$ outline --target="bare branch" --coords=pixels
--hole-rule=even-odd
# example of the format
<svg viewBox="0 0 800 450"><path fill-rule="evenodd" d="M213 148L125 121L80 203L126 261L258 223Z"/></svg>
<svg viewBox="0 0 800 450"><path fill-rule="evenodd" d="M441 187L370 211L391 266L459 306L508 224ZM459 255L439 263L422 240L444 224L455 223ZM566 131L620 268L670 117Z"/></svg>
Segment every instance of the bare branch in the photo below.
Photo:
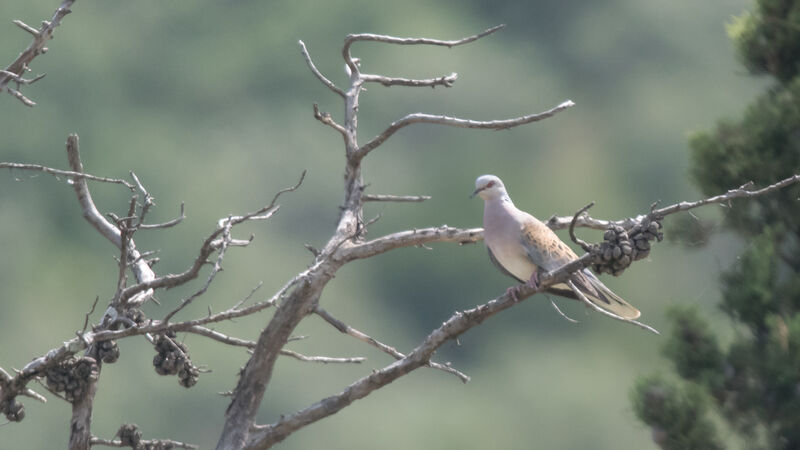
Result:
<svg viewBox="0 0 800 450"><path fill-rule="evenodd" d="M319 356L307 356L288 349L281 350L281 355L288 356L304 362L317 362L325 364L334 363L361 363L368 358L362 357L346 357L342 358Z"/></svg>
<svg viewBox="0 0 800 450"><path fill-rule="evenodd" d="M251 349L256 348L256 342L237 338L226 335L215 330L200 326L194 326L188 328L183 331L204 336L228 345L243 347ZM334 363L360 363L366 360L366 358L360 357L336 358L321 356L307 356L291 350L283 349L281 355L292 357L301 361L307 362Z"/></svg>
<svg viewBox="0 0 800 450"><path fill-rule="evenodd" d="M800 181L800 173L760 189L754 190L747 189L749 183L739 188L730 190L725 193L692 202L681 202L658 209L652 209L650 214L663 217L672 214L689 210L710 204L724 204L731 200L739 198L749 198L762 195L787 187ZM644 214L620 220L614 221L595 219L585 215L578 217L575 221L575 226L603 230L612 225L617 225L629 230L648 216ZM559 216L553 215L545 224L553 230L568 228L572 224L574 216Z"/></svg>
<svg viewBox="0 0 800 450"><path fill-rule="evenodd" d="M183 201L180 206L180 215L176 218L166 222L158 224L139 224L138 229L163 229L172 227L182 222L185 218L185 206Z"/></svg>
<svg viewBox="0 0 800 450"><path fill-rule="evenodd" d="M422 202L430 199L433 197L424 195L420 196L406 196L394 195L372 194L364 194L362 197L362 201L367 202Z"/></svg>
<svg viewBox="0 0 800 450"><path fill-rule="evenodd" d="M30 26L19 20L14 20L13 23L33 36L33 42L23 51L19 54L17 58L0 73L0 92L6 90L11 94L21 101L27 106L34 106L36 103L28 99L17 90L8 87L8 83L13 81L18 84L29 84L41 78L43 74L31 80L24 80L22 77L29 67L35 57L46 52L46 44L52 37L55 28L59 26L63 17L71 12L70 8L75 0L63 0L49 21L43 21L41 26L38 30Z"/></svg>
<svg viewBox="0 0 800 450"><path fill-rule="evenodd" d="M316 307L315 313L343 334L346 334L375 347L398 360L405 358L405 355L393 347L386 345L375 339L335 318L326 311L320 307ZM434 362L430 362L429 366L433 368L454 374L458 377L465 383L469 381L470 377L448 365Z"/></svg>
<svg viewBox="0 0 800 450"><path fill-rule="evenodd" d="M393 77L388 77L380 75L370 74L361 74L360 77L365 82L375 82L387 87L394 86L419 87L431 87L433 88L437 86L452 87L458 77L457 73L454 72L449 75L428 79L412 79Z"/></svg>
<svg viewBox="0 0 800 450"><path fill-rule="evenodd" d="M324 399L298 412L284 416L276 422L270 425L256 427L250 434L245 449L265 448L281 441L295 431L321 419L336 413L353 402L390 383L402 376L420 367L426 366L437 349L449 340L454 339L468 330L478 325L488 318L519 303L537 292L544 292L552 285L566 281L571 274L590 264L592 255L587 254L579 259L541 276L538 291L524 284L519 287L516 301L508 291L499 297L470 310L456 313L439 327L431 332L422 343L404 358L352 383L341 393Z"/></svg>
<svg viewBox="0 0 800 450"><path fill-rule="evenodd" d="M43 403L47 403L47 399L45 397L29 388L25 387L21 389L15 389L14 384L15 378L12 377L0 366L0 400L13 397L18 393L37 400Z"/></svg>
<svg viewBox="0 0 800 450"><path fill-rule="evenodd" d="M19 84L28 85L32 84L42 79L47 74L43 73L31 79L26 79L12 72L4 71L6 70L0 70L0 75L4 75L10 77L12 81Z"/></svg>
<svg viewBox="0 0 800 450"><path fill-rule="evenodd" d="M571 318L561 311L561 310L557 305L552 299L549 299L552 306L563 318L569 322L578 324L580 322L576 320Z"/></svg>
<svg viewBox="0 0 800 450"><path fill-rule="evenodd" d="M689 210L709 204L720 203L725 203L731 200L739 198L748 198L763 195L783 188L796 183L800 182L800 174L796 174L785 179L757 190L747 190L752 182L744 185L739 188L730 190L725 193L694 202L682 202L659 209L653 210L651 213L657 216L664 216L675 213Z"/></svg>
<svg viewBox="0 0 800 450"><path fill-rule="evenodd" d="M198 446L182 442L167 439L147 440L143 439L139 441L141 447L138 448L170 448L193 449L197 449ZM90 446L103 446L119 448L123 448L130 447L130 445L119 440L115 440L103 439L92 435L90 442Z"/></svg>
<svg viewBox="0 0 800 450"><path fill-rule="evenodd" d="M361 34L350 34L345 37L345 42L342 50L342 54L348 67L353 74L358 74L358 69L356 63L350 53L350 47L354 42L363 41L370 41L401 45L428 45L452 47L469 43L495 32L505 27L505 25L498 25L475 35L456 40L442 40L423 38L401 38L384 35L372 34L367 33Z"/></svg>
<svg viewBox="0 0 800 450"><path fill-rule="evenodd" d="M346 139L347 137L347 133L345 129L340 125L333 120L329 113L325 112L320 112L317 102L313 104L314 117L319 121L324 124L329 126L338 132Z"/></svg>
<svg viewBox="0 0 800 450"><path fill-rule="evenodd" d="M590 245L575 235L574 230L578 217L580 216L595 204L594 200L579 210L575 213L570 224L569 230L569 234L573 242L581 246L585 250L583 251L589 252L591 248Z"/></svg>
<svg viewBox="0 0 800 450"><path fill-rule="evenodd" d="M16 25L24 31L28 32L30 34L35 38L39 37L40 35L39 31L36 29L26 24L20 20L16 19L11 22Z"/></svg>
<svg viewBox="0 0 800 450"><path fill-rule="evenodd" d="M234 346L238 346L253 349L255 346L255 342L247 340L236 338L202 326L197 325L188 328L183 331L204 336L225 344Z"/></svg>
<svg viewBox="0 0 800 450"><path fill-rule="evenodd" d="M356 153L356 157L361 158L380 145L400 129L406 126L417 123L426 123L467 128L492 129L497 130L506 129L546 119L574 105L570 99L544 112L522 116L510 119L486 121L478 121L458 118L441 115L434 115L422 113L412 113L390 124L390 126L380 134L359 148Z"/></svg>
<svg viewBox="0 0 800 450"><path fill-rule="evenodd" d="M479 242L484 236L481 228L465 229L444 226L410 230L394 233L346 248L341 250L342 257L348 260L368 258L397 248L421 245L436 242L456 242L462 244Z"/></svg>
<svg viewBox="0 0 800 450"><path fill-rule="evenodd" d="M88 326L90 316L94 313L97 304L99 300L99 296L96 296L96 297L89 311L85 314L85 318L84 325L82 330L84 330L81 332L85 332Z"/></svg>
<svg viewBox="0 0 800 450"><path fill-rule="evenodd" d="M299 44L301 48L301 52L309 68L316 77L327 87L332 91L337 94L344 99L345 95L344 92L328 79L317 69L312 60L307 50L306 46L302 40L298 40L298 44Z"/></svg>
<svg viewBox="0 0 800 450"><path fill-rule="evenodd" d="M13 169L33 171L43 172L55 176L63 176L68 178L68 183L73 184L75 180L83 179L87 180L117 184L121 184L127 187L128 189L133 190L134 186L124 180L111 178L102 177L80 172L62 170L34 164L25 164L5 162L0 162L0 169Z"/></svg>
<svg viewBox="0 0 800 450"><path fill-rule="evenodd" d="M231 240L230 232L233 225L230 218L224 222L222 234L224 234L211 270L203 286L188 297L181 301L179 305L164 317L163 322L168 323L171 318L198 297L202 295L207 291L217 274L222 268L221 264L228 246L228 244ZM273 207L272 211L276 210Z"/></svg>
<svg viewBox="0 0 800 450"><path fill-rule="evenodd" d="M118 227L112 224L101 215L94 203L85 178L81 177L74 181L73 186L80 204L84 218L103 236L119 249L123 249L122 233ZM132 267L133 272L138 282L143 283L152 282L156 277L154 272L136 249L134 243L131 239L127 244L130 260L135 262ZM67 137L66 148L69 165L73 171L79 174L83 173L83 165L80 158L78 135L72 134ZM123 298L124 290L120 294L118 300L124 303L140 304L152 297L153 291L149 289L142 289L140 295L133 299L133 294ZM126 184L133 191L133 186Z"/></svg>
<svg viewBox="0 0 800 450"><path fill-rule="evenodd" d="M290 187L282 189L275 194L270 204L242 216L233 216L220 220L215 230L206 238L201 247L199 254L191 266L184 272L177 274L170 274L144 281L140 281L138 284L127 287L120 295L120 300L124 302L141 292L148 292L152 289L169 288L183 284L197 277L201 269L206 263L209 256L214 252L226 245L245 245L250 241L237 241L231 240L227 241L218 239L228 228L250 220L268 219L277 209L276 201L283 194L298 189L304 180L306 173L305 169L296 184Z"/></svg>
<svg viewBox="0 0 800 450"><path fill-rule="evenodd" d="M250 315L275 305L276 301L293 285L289 282L271 298L242 309L230 309L223 312L192 320L182 322L168 323L153 321L145 325L118 330L112 330L90 331L79 337L63 342L61 346L52 349L43 356L36 358L25 366L22 370L14 379L19 380L28 380L38 375L58 362L83 350L89 345L94 342L120 339L125 337L159 333L163 333L169 330L177 332L185 331L200 334L195 327L211 323L215 323Z"/></svg>
<svg viewBox="0 0 800 450"><path fill-rule="evenodd" d="M18 90L14 89L10 87L6 86L5 89L9 94L16 98L26 106L32 107L36 105L36 103L28 98Z"/></svg>
<svg viewBox="0 0 800 450"><path fill-rule="evenodd" d="M72 403L72 416L70 422L70 427L69 450L89 450L91 446L90 444L91 434L91 423L94 398L97 390L97 383L99 375L99 367L92 358L86 357L80 361L90 361L90 373L85 375L86 388L81 397L75 399Z"/></svg>

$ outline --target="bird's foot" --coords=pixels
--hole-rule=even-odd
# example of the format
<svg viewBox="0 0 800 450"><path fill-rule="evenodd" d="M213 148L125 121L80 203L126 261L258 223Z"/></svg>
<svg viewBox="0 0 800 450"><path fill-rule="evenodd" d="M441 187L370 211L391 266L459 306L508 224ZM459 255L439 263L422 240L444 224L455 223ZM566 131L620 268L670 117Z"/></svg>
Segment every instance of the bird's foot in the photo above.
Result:
<svg viewBox="0 0 800 450"><path fill-rule="evenodd" d="M538 271L534 271L531 276L530 278L525 284L531 288L535 290L538 290L540 285Z"/></svg>
<svg viewBox="0 0 800 450"><path fill-rule="evenodd" d="M507 289L506 294L511 296L515 303L519 302L518 296L517 295L519 290L519 286L512 286Z"/></svg>

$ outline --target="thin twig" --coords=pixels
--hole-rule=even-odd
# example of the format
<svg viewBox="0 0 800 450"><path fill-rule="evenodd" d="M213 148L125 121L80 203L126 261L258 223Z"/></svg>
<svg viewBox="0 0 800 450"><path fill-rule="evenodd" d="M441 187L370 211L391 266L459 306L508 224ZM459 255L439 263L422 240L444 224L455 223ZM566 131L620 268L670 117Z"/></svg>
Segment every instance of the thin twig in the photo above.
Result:
<svg viewBox="0 0 800 450"><path fill-rule="evenodd" d="M199 254L190 267L182 273L176 274L170 274L139 283L128 287L122 292L120 299L124 301L141 292L146 292L151 289L168 288L184 284L198 276L200 270L206 263L208 258L213 252L218 250L224 245L245 245L250 241L239 241L231 240L226 243L218 238L228 228L250 220L264 219L270 217L277 209L276 202L282 194L293 191L299 188L305 179L306 171L304 170L296 184L290 187L282 189L275 194L270 204L242 216L233 216L220 220L215 230L206 238L201 247Z"/></svg>
<svg viewBox="0 0 800 450"><path fill-rule="evenodd" d="M354 328L337 319L321 307L317 307L314 312L324 320L342 333L346 334L370 345L390 355L398 360L405 358L404 354L400 352L395 348L385 344ZM461 381L465 383L469 381L470 377L448 365L443 364L432 361L428 363L430 367L456 375Z"/></svg>
<svg viewBox="0 0 800 450"><path fill-rule="evenodd" d="M324 124L329 126L338 132L344 137L347 138L347 131L340 125L333 120L329 113L325 112L320 112L319 108L317 103L314 103L313 106L314 118Z"/></svg>
<svg viewBox="0 0 800 450"><path fill-rule="evenodd" d="M334 363L363 363L368 358L362 357L337 357L315 356L307 356L291 350L286 349L282 349L280 353L282 355L291 357L304 362L316 362L325 364Z"/></svg>
<svg viewBox="0 0 800 450"><path fill-rule="evenodd" d="M572 323L578 323L580 322L576 320L571 318L564 313L562 311L552 299L549 299L552 306L563 318Z"/></svg>
<svg viewBox="0 0 800 450"><path fill-rule="evenodd" d="M372 150L380 145L400 129L409 125L419 123L425 123L452 126L466 128L491 129L497 130L506 129L546 119L574 105L570 99L552 108L543 112L503 120L479 121L446 116L421 113L413 113L391 123L389 127L380 134L359 148L356 153L356 158L362 158Z"/></svg>
<svg viewBox="0 0 800 450"><path fill-rule="evenodd" d="M422 202L430 199L433 197L424 195L420 196L387 195L383 194L364 194L362 197L362 201L367 202Z"/></svg>
<svg viewBox="0 0 800 450"><path fill-rule="evenodd" d="M68 183L73 184L75 180L85 179L86 180L94 181L117 184L121 184L133 191L136 187L124 180L97 176L81 172L62 170L34 164L25 164L5 162L0 162L0 169L13 169L33 171L43 172L57 177L62 176L67 177Z"/></svg>
<svg viewBox="0 0 800 450"><path fill-rule="evenodd" d="M85 319L84 324L81 332L85 332L88 326L90 315L94 313L97 304L99 300L99 296L96 296L96 297L92 305L90 310L85 314Z"/></svg>
<svg viewBox="0 0 800 450"><path fill-rule="evenodd" d="M596 203L593 201L588 204L579 210L575 213L569 227L569 234L572 241L579 245L587 252L591 251L591 246L587 243L581 239L576 236L574 232L575 225L578 218L580 216Z"/></svg>
<svg viewBox="0 0 800 450"><path fill-rule="evenodd" d="M172 227L182 222L185 218L185 206L183 202L181 202L180 209L180 215L174 219L169 221L158 224L141 224L137 227L140 229L164 229Z"/></svg>
<svg viewBox="0 0 800 450"><path fill-rule="evenodd" d="M305 44L302 40L298 40L298 44L299 44L301 48L301 52L309 68L316 77L327 87L332 91L337 94L341 97L345 98L345 93L332 82L323 75L317 68L313 62L307 49Z"/></svg>

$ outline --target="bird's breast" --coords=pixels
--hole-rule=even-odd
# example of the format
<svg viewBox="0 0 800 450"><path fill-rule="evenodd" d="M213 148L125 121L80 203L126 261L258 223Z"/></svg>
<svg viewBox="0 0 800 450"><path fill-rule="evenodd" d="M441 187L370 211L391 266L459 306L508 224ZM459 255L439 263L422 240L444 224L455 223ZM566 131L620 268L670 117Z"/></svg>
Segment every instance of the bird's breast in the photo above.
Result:
<svg viewBox="0 0 800 450"><path fill-rule="evenodd" d="M518 225L511 225L503 224L500 226L493 226L485 227L484 238L486 244L500 265L517 278L523 280L528 280L531 276L538 268L529 258L520 242L521 236L521 231Z"/></svg>

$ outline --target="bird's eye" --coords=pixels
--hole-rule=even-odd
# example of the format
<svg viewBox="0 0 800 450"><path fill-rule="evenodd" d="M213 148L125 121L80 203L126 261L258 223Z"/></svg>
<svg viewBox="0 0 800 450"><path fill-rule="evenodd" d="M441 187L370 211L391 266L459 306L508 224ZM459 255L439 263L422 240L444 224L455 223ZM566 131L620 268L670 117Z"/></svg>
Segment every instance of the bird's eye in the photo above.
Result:
<svg viewBox="0 0 800 450"><path fill-rule="evenodd" d="M495 181L489 181L487 185L485 186L488 188L490 188L494 186L495 185Z"/></svg>

